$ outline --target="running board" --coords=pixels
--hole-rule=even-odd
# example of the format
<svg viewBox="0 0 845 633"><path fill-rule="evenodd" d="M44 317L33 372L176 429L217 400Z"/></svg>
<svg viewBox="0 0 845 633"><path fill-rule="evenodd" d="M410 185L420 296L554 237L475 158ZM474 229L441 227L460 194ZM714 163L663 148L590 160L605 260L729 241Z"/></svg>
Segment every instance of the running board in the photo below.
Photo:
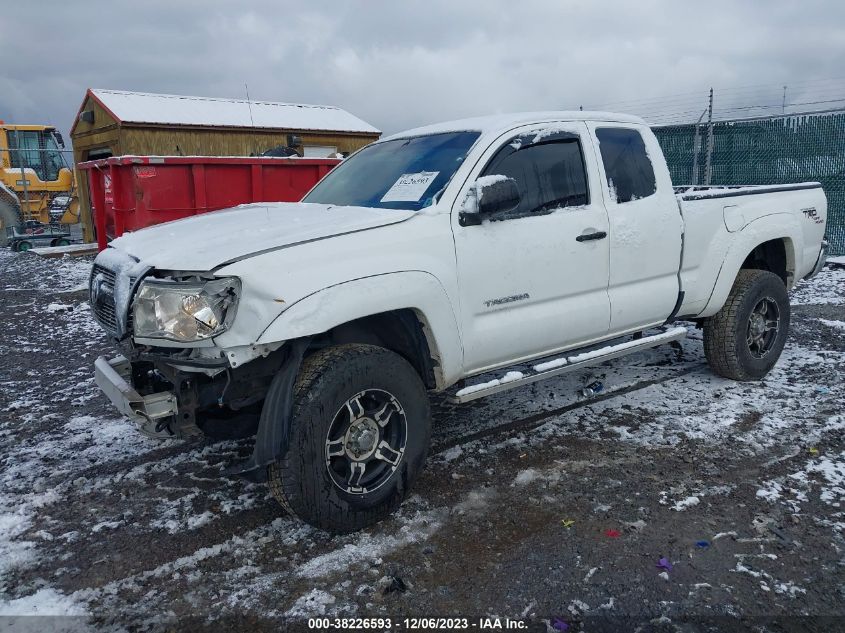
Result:
<svg viewBox="0 0 845 633"><path fill-rule="evenodd" d="M551 360L540 362L532 366L533 371L527 375L520 372L507 372L503 377L486 382L465 387L447 397L453 403L464 403L487 396L600 364L608 360L625 356L670 342L684 339L688 333L685 327L676 327L653 335L594 350L567 356L562 356Z"/></svg>

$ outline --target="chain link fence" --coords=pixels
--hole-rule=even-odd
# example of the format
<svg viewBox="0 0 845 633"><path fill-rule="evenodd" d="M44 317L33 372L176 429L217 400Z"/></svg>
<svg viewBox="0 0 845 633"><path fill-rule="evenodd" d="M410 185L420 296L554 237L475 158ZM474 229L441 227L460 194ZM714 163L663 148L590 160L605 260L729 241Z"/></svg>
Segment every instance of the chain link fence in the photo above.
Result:
<svg viewBox="0 0 845 633"><path fill-rule="evenodd" d="M653 127L662 148L675 184L724 185L759 185L817 181L822 183L828 202L827 238L831 244L831 254L845 255L845 110L786 115L749 119Z"/></svg>

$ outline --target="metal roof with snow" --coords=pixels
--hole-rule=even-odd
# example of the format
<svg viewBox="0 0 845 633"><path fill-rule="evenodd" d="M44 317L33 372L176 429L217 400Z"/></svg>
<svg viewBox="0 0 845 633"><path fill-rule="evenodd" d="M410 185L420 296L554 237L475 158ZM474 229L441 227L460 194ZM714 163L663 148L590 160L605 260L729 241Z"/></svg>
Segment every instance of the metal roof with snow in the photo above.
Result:
<svg viewBox="0 0 845 633"><path fill-rule="evenodd" d="M119 122L128 123L206 127L232 127L365 133L381 133L376 128L346 111L332 106L297 104L247 100L161 94L102 89L90 89L89 93Z"/></svg>

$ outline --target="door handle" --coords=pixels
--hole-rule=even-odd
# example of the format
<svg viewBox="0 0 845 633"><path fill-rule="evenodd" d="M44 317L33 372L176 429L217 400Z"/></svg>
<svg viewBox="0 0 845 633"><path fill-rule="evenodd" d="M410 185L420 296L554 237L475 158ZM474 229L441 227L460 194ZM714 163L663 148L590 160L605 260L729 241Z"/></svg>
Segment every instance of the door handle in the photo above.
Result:
<svg viewBox="0 0 845 633"><path fill-rule="evenodd" d="M607 233L604 231L600 231L592 233L586 234L582 234L576 237L576 241L581 242L593 240L598 240L603 239L607 237Z"/></svg>

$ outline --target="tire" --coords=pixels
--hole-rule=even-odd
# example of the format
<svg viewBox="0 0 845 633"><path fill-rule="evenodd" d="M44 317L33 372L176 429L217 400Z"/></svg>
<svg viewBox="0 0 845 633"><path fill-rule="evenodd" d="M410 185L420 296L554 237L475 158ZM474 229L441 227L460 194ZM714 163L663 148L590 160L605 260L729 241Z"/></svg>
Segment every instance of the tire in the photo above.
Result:
<svg viewBox="0 0 845 633"><path fill-rule="evenodd" d="M790 307L788 295L783 281L776 275L767 270L740 270L724 305L718 313L704 320L703 334L705 355L713 372L721 376L740 381L759 380L769 372L779 359L787 339L790 317ZM776 320L776 330L771 326Z"/></svg>
<svg viewBox="0 0 845 633"><path fill-rule="evenodd" d="M17 249L15 249L19 252L24 252L28 251L33 248L33 243L29 241L23 240L17 243Z"/></svg>
<svg viewBox="0 0 845 633"><path fill-rule="evenodd" d="M63 238L59 238L56 242L56 246L69 246L71 242L67 239Z"/></svg>
<svg viewBox="0 0 845 633"><path fill-rule="evenodd" d="M23 219L19 205L15 206L5 200L0 200L0 247L8 246L9 242L6 232L6 228L19 226L23 224Z"/></svg>
<svg viewBox="0 0 845 633"><path fill-rule="evenodd" d="M350 344L323 349L306 358L294 384L288 449L268 470L269 485L275 498L289 513L314 526L336 533L352 532L378 522L398 508L422 469L428 451L431 429L431 414L426 390L418 374L406 360L389 350L372 345ZM269 398L265 406L277 406Z"/></svg>

